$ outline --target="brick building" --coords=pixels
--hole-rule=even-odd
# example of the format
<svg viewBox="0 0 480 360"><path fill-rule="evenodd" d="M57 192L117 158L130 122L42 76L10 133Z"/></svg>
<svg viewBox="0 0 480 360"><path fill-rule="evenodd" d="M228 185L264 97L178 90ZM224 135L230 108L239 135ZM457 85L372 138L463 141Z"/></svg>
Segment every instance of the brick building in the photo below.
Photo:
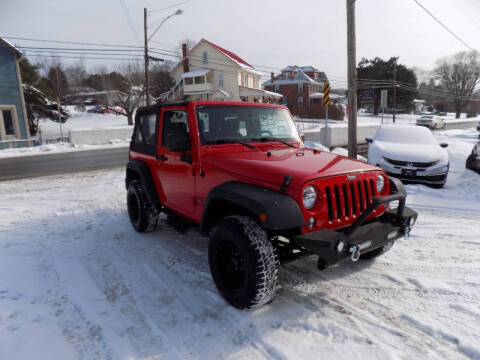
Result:
<svg viewBox="0 0 480 360"><path fill-rule="evenodd" d="M271 79L263 84L264 90L275 92L283 95L283 104L289 107L293 114L301 117L310 118L325 118L325 108L322 103L323 95L323 84L326 79L325 74L311 66L306 66L302 67L296 66L286 66L277 77L272 72ZM338 100L340 104L341 96L330 94L331 104L329 108L329 119L344 120L344 114L342 106L335 104Z"/></svg>

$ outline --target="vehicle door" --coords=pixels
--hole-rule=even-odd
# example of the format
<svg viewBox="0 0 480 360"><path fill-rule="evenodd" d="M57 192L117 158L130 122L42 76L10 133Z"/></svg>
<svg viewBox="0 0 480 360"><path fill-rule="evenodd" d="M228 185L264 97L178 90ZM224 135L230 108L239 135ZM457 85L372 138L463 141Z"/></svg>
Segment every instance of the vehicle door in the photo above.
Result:
<svg viewBox="0 0 480 360"><path fill-rule="evenodd" d="M187 106L170 106L168 107L163 107L160 114L159 132L162 136L158 138L156 175L160 183L165 196L165 206L173 210L188 214L194 212L195 184L192 148L193 144L191 136Z"/></svg>

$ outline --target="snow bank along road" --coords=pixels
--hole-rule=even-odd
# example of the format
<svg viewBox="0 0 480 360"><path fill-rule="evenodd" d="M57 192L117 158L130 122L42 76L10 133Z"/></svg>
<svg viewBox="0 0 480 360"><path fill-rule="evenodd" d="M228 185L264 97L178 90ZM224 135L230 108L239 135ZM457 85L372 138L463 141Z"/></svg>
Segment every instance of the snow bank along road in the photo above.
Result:
<svg viewBox="0 0 480 360"><path fill-rule="evenodd" d="M0 182L0 359L253 359L262 358L285 359L415 359L424 358L447 359L480 359L480 265L480 177L464 169L462 164L474 141L474 132L451 130L440 135L449 138L452 169L446 188L437 190L418 185L408 186L409 204L419 211L419 219L410 239L399 241L390 252L374 261L317 271L314 256L281 267L281 287L274 302L256 311L239 311L227 305L218 294L209 274L207 259L207 239L192 230L183 235L168 227L162 219L158 230L150 234L136 234L129 223L125 203L124 169L117 168Z"/></svg>

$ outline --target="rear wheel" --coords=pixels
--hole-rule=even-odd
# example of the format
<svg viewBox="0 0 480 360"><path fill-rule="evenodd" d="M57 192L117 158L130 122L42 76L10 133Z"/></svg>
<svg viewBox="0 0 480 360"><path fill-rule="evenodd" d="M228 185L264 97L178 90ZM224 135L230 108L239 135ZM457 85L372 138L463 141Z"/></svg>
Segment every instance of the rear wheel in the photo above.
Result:
<svg viewBox="0 0 480 360"><path fill-rule="evenodd" d="M148 232L152 231L156 228L158 220L158 211L148 202L143 188L139 180L132 180L129 184L127 192L127 205L129 217L132 225L137 232Z"/></svg>
<svg viewBox="0 0 480 360"><path fill-rule="evenodd" d="M269 302L274 298L279 279L279 261L276 253L264 230L252 219L246 216L230 216L222 219L211 230L208 248L208 256L211 273L216 286L220 293L230 305L240 309L250 308L257 308Z"/></svg>

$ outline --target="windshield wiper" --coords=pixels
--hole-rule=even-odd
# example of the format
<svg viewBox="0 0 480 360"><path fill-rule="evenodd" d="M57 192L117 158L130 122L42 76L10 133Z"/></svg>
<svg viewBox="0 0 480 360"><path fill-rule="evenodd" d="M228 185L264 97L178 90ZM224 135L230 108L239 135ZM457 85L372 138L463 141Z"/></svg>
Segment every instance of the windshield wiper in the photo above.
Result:
<svg viewBox="0 0 480 360"><path fill-rule="evenodd" d="M288 142L280 139L279 138L271 137L262 137L258 139L252 139L252 141L258 140L262 142L266 142L270 141L275 142L280 142L290 147L295 148L295 146Z"/></svg>
<svg viewBox="0 0 480 360"><path fill-rule="evenodd" d="M231 139L219 139L217 140L211 141L207 141L206 144L220 144L233 143L237 143L245 146L251 149L254 149L255 147L247 143L243 142L239 140Z"/></svg>

